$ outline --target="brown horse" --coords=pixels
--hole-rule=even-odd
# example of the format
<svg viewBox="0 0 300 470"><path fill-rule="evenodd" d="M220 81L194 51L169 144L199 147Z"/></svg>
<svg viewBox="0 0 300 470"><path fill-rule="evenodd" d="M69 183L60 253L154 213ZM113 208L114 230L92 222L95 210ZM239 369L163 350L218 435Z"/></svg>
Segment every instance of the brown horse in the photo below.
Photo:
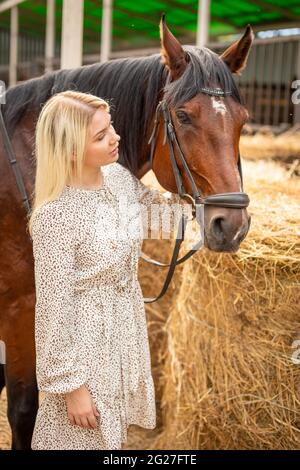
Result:
<svg viewBox="0 0 300 470"><path fill-rule="evenodd" d="M33 152L35 124L41 107L53 93L69 89L93 93L110 101L112 116L116 130L122 136L119 161L140 179L150 168L149 147L148 142L153 125L157 103L163 98L168 102L175 129L188 165L198 186L204 196L218 193L237 192L241 191L241 181L237 166L240 131L247 118L247 112L241 100L231 73L239 73L245 66L254 36L249 25L244 35L220 56L207 49L181 45L169 30L163 17L160 24L161 52L150 57L116 60L70 70L60 70L28 81L7 90L3 113L5 122L25 183L27 194L33 194L35 167ZM0 166L1 176L0 199L1 242L0 281L1 302L0 317L0 338L6 344L6 364L0 372L0 391L4 384L4 375L7 389L9 422L12 430L12 449L30 449L31 438L38 405L38 396L35 373L34 319L35 289L31 239L26 229L26 215L11 167L1 143L0 150ZM207 206L205 210L205 244L209 249L217 251L236 251L248 231L249 221L246 209L236 209ZM162 123L160 120L153 162L153 169L160 183L169 191L177 192L167 147L163 145ZM230 95L225 97L211 96L202 90L215 88L232 91ZM191 188L179 161L178 164L188 193Z"/></svg>

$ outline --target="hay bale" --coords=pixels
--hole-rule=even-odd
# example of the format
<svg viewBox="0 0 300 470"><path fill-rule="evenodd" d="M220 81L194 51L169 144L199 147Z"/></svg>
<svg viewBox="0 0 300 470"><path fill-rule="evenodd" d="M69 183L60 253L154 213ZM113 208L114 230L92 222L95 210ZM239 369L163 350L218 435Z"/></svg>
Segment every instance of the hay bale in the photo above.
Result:
<svg viewBox="0 0 300 470"><path fill-rule="evenodd" d="M7 399L6 388L4 388L0 396L0 451L3 450L10 450L11 448L11 440L12 442L10 428L7 417Z"/></svg>
<svg viewBox="0 0 300 470"><path fill-rule="evenodd" d="M281 161L284 163L289 163L296 159L300 159L300 145L299 132L292 132L291 130L276 136L269 132L259 132L254 135L242 135L240 141L240 150L242 157L249 160L268 159L272 159Z"/></svg>
<svg viewBox="0 0 300 470"><path fill-rule="evenodd" d="M271 162L244 162L245 187L251 198L249 210L252 216L252 227L239 252L234 254L219 254L203 249L189 260L177 274L176 285L182 283L177 296L173 296L163 316L160 311L162 300L145 308L151 324L149 332L152 357L156 384L160 406L158 412L161 423L160 432L150 448L165 449L292 449L300 448L300 368L291 361L293 340L300 339L299 295L300 277L299 267L300 257L300 183L298 178L289 178L286 170ZM157 284L157 271L151 267L142 267L141 279L147 271L148 283L152 272L152 283ZM156 341L160 327L162 334L160 342ZM152 334L155 324L158 330ZM145 241L157 244L161 242Z"/></svg>

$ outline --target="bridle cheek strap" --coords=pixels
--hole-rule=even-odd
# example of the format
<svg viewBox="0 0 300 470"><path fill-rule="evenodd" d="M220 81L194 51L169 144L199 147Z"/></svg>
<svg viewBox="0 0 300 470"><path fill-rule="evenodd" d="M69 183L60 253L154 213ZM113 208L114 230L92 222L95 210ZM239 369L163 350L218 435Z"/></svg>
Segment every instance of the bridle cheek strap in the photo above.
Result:
<svg viewBox="0 0 300 470"><path fill-rule="evenodd" d="M179 144L168 107L165 101L163 100L158 103L156 110L153 130L148 143L151 144L151 155L150 153L151 168L153 168L153 162L154 152L156 145L156 134L159 120L160 112L162 112L164 121L164 135L163 146L168 139L169 150L171 163L179 196L183 197L186 193L182 178L174 153L173 143L175 144L179 158L186 173L192 188L193 198L195 204L211 205L215 206L241 209L247 207L250 201L248 195L242 191L243 192L238 192L222 193L203 197L200 192L194 180ZM238 157L238 169L240 176L242 190L243 188L243 182L240 155ZM230 92L223 92L228 95Z"/></svg>
<svg viewBox="0 0 300 470"><path fill-rule="evenodd" d="M153 160L156 143L156 135L161 111L162 112L164 121L164 133L163 146L168 140L170 158L178 192L178 194L181 198L188 199L192 204L192 214L200 226L201 221L201 217L197 217L199 213L197 209L202 206L213 206L238 209L242 209L248 206L250 201L248 195L242 191L216 194L203 197L200 192L194 180L180 147L172 121L169 109L165 101L163 100L158 103L156 110L153 129L148 143L151 144L150 156L151 168L153 168ZM178 229L177 236L172 256L170 263L163 263L150 258L142 252L141 257L147 262L160 267L169 267L164 284L160 293L157 297L148 298L144 298L144 303L150 303L154 302L163 296L167 289L170 283L175 270L176 266L187 260L203 246L203 239L199 240L184 256L178 259L180 246L184 239L185 230L188 220L185 214L183 214ZM175 157L173 144L175 144L179 158L191 184L193 196L187 193L185 189L180 171ZM214 90L203 88L202 92L219 96L223 96L231 94L231 92L224 92L218 89ZM238 169L241 181L241 187L243 190L243 180L241 162L239 153L238 158Z"/></svg>

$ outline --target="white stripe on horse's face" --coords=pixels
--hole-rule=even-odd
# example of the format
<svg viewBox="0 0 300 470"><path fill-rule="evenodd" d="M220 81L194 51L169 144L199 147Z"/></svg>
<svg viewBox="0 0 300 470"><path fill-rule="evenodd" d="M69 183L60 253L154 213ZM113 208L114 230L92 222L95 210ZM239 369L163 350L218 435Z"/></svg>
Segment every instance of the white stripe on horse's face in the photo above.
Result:
<svg viewBox="0 0 300 470"><path fill-rule="evenodd" d="M222 99L223 98L216 98L215 96L211 96L212 103L213 109L214 109L216 113L221 113L224 117L227 112L227 109Z"/></svg>

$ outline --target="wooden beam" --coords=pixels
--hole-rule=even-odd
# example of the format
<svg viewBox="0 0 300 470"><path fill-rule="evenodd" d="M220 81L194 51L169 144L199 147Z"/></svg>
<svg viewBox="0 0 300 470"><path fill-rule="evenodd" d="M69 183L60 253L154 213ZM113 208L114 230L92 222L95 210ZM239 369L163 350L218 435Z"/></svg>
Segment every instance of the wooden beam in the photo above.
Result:
<svg viewBox="0 0 300 470"><path fill-rule="evenodd" d="M53 60L55 56L55 0L47 0L47 7L46 30L45 53L45 72L49 72L53 70Z"/></svg>
<svg viewBox="0 0 300 470"><path fill-rule="evenodd" d="M7 1L2 1L2 3L0 5L0 13L2 13L24 2L26 0L5 0Z"/></svg>
<svg viewBox="0 0 300 470"><path fill-rule="evenodd" d="M82 64L82 53L83 31L83 0L63 0L62 32L61 39L61 69L80 67Z"/></svg>
<svg viewBox="0 0 300 470"><path fill-rule="evenodd" d="M197 26L196 41L196 46L203 47L207 45L209 41L209 37L210 15L210 0L198 0Z"/></svg>
<svg viewBox="0 0 300 470"><path fill-rule="evenodd" d="M109 60L111 51L112 31L112 8L113 0L103 0L102 15L101 39L101 43L100 48L101 48L100 55L100 62L104 62Z"/></svg>
<svg viewBox="0 0 300 470"><path fill-rule="evenodd" d="M18 50L18 32L19 28L18 19L18 6L11 7L10 39L10 48L9 71L9 86L13 86L17 84L17 72Z"/></svg>
<svg viewBox="0 0 300 470"><path fill-rule="evenodd" d="M118 23L113 25L112 30L115 28L118 30L122 32L122 36L115 38L118 40L126 39L130 39L131 36L132 38L132 30ZM85 14L85 18L90 19L88 20L94 23L95 23L97 17L94 15L89 14ZM100 7L98 3L96 2L99 0L90 0L90 3L94 4L96 9L98 7L100 12ZM148 37L144 29L143 31L139 31L139 34L144 35L142 36ZM112 11L118 11L118 9L114 7ZM126 14L129 14L130 12L126 10ZM159 24L159 22L158 21L157 24L157 28Z"/></svg>

